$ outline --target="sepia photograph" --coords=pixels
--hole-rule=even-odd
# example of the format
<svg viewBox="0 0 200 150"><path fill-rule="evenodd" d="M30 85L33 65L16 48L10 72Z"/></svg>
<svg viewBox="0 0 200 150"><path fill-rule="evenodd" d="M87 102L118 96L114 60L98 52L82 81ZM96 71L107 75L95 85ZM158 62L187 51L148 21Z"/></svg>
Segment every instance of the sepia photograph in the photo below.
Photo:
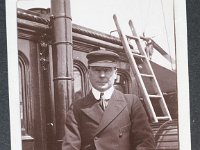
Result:
<svg viewBox="0 0 200 150"><path fill-rule="evenodd" d="M17 0L13 7L7 3L7 19L13 14L15 19L8 20L7 39L13 41L8 46L8 63L11 59L9 66L10 84L10 93L15 92L9 97L10 107L11 137L11 150L121 150L180 150L185 149L190 150L189 90L188 83L187 56L186 12L184 0L108 0L88 0L84 1L72 0Z"/></svg>

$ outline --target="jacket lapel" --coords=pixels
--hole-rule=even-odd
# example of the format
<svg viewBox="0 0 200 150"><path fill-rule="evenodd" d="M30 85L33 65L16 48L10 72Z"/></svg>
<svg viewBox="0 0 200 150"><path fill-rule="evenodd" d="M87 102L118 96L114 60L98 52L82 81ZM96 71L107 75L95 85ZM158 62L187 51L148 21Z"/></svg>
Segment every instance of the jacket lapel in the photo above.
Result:
<svg viewBox="0 0 200 150"><path fill-rule="evenodd" d="M123 95L117 91L115 89L114 92L110 100L109 101L108 107L106 108L100 123L98 128L96 132L97 135L100 132L114 120L123 110L126 106L127 105L126 100L125 100Z"/></svg>
<svg viewBox="0 0 200 150"><path fill-rule="evenodd" d="M102 118L104 112L103 111L100 107L98 102L93 95L91 91L88 95L89 96L86 96L84 100L85 100L85 104L83 108L81 109L83 113L87 115L90 119L94 120L95 122L99 124Z"/></svg>

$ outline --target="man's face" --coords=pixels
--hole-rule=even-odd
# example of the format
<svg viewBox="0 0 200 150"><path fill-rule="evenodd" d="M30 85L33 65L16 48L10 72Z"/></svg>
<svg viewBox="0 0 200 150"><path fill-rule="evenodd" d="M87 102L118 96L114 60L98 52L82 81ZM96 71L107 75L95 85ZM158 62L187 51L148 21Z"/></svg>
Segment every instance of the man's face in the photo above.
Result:
<svg viewBox="0 0 200 150"><path fill-rule="evenodd" d="M96 66L92 66L90 67L89 68L89 75L90 81L93 87L97 90L101 92L103 92L110 88L110 87L114 85L114 82L117 76L117 69L113 67L102 67Z"/></svg>

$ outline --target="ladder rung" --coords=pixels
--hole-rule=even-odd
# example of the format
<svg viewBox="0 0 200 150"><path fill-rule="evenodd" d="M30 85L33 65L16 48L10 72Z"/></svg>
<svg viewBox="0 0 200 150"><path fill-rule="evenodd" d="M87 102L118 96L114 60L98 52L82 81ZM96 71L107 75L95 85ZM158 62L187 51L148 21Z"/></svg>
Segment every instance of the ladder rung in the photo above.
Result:
<svg viewBox="0 0 200 150"><path fill-rule="evenodd" d="M149 95L150 98L161 98L161 96L159 95Z"/></svg>
<svg viewBox="0 0 200 150"><path fill-rule="evenodd" d="M135 57L142 58L147 58L143 55L141 55L139 54L133 53L134 58Z"/></svg>
<svg viewBox="0 0 200 150"><path fill-rule="evenodd" d="M155 76L148 74L141 74L141 76L153 78Z"/></svg>
<svg viewBox="0 0 200 150"><path fill-rule="evenodd" d="M135 36L126 35L126 36L128 39L139 40L139 37Z"/></svg>
<svg viewBox="0 0 200 150"><path fill-rule="evenodd" d="M159 120L163 120L170 119L170 117L168 116L160 116L156 118Z"/></svg>

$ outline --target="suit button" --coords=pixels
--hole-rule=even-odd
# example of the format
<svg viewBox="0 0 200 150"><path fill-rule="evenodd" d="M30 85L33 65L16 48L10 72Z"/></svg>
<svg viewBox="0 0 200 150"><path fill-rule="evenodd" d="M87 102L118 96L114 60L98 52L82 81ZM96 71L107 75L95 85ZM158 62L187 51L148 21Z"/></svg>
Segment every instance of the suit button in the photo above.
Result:
<svg viewBox="0 0 200 150"><path fill-rule="evenodd" d="M123 133L121 132L119 135L119 137L122 137Z"/></svg>

